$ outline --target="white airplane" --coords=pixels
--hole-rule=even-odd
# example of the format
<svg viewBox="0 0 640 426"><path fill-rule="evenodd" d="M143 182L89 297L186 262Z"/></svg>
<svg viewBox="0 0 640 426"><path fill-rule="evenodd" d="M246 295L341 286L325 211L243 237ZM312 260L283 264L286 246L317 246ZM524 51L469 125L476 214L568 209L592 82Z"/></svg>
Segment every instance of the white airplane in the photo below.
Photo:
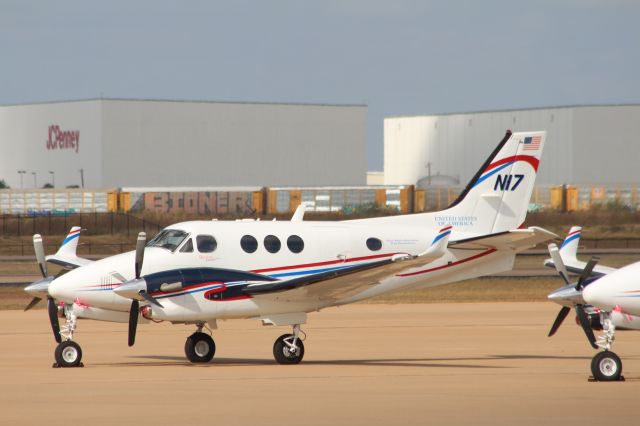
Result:
<svg viewBox="0 0 640 426"><path fill-rule="evenodd" d="M619 357L610 350L614 340L616 329L640 329L640 285L637 281L637 277L640 273L640 261L619 269L597 265L598 258L593 258L587 263L577 260L577 252L581 231L581 227L572 227L559 250L553 243L548 246L552 258L545 261L545 265L555 267L566 284L548 295L549 299L563 306L549 332L549 336L553 336L572 308L576 309L577 319L593 348L604 350L593 357L591 367L594 379L600 381L611 381L620 380L622 371L622 363ZM577 283L569 283L568 271L581 275ZM602 330L604 333L596 339L593 330Z"/></svg>
<svg viewBox="0 0 640 426"><path fill-rule="evenodd" d="M58 278L48 277L40 236L33 237L44 280L26 288L32 294L49 300L49 316L58 344L55 353L57 365L67 367L80 365L82 354L80 346L72 340L78 318L129 323L129 346L134 344L138 320L165 321L195 325L197 331L187 338L184 351L191 362L209 362L215 354L215 343L203 330L207 325L214 330L219 319L246 318L261 320L265 325L292 326L292 333L279 336L272 349L277 363L294 364L303 360L304 346L300 326L306 322L308 312L355 302L385 293L430 287L512 269L516 253L552 238L556 235L537 227L522 229L546 136L545 132L512 133L508 132L454 203L444 211L418 214L336 222L303 221L304 210L300 206L290 221L190 221L169 226L147 243L143 232L139 235L136 250L89 263L79 262L75 253L58 253L50 260L68 267L79 266ZM57 320L59 312L67 320L61 331Z"/></svg>

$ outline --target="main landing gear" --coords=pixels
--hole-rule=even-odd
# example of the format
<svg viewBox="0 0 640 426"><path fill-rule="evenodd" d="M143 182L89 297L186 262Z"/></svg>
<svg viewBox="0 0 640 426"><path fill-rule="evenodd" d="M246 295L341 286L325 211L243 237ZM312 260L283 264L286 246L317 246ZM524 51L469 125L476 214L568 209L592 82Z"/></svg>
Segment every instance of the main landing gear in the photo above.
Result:
<svg viewBox="0 0 640 426"><path fill-rule="evenodd" d="M300 333L306 337L299 324L293 325L293 334L285 334L276 339L273 348L273 354L277 363L282 364L296 364L300 363L304 355L304 349L303 338L300 337ZM214 341L210 335L202 331L206 323L200 322L196 324L198 330L187 338L185 344L185 353L188 360L193 363L206 363L211 361L215 355L216 347Z"/></svg>
<svg viewBox="0 0 640 426"><path fill-rule="evenodd" d="M296 364L300 363L304 355L304 348L303 339L299 339L300 329L300 324L293 325L293 334L285 334L276 339L273 348L273 354L277 363L282 364Z"/></svg>
<svg viewBox="0 0 640 426"><path fill-rule="evenodd" d="M602 313L602 323L604 334L597 339L597 345L604 350L593 357L591 364L591 369L594 381L615 381L624 380L622 373L622 363L620 359L615 353L610 351L610 349L615 339L615 326L612 322L609 313Z"/></svg>
<svg viewBox="0 0 640 426"><path fill-rule="evenodd" d="M75 329L76 328L77 318L73 313L71 308L65 305L63 308L64 315L66 320L65 324L60 329L59 334L64 340L60 341L56 348L54 353L55 361L53 365L54 368L82 367L84 366L81 361L82 357L82 351L79 344L72 340Z"/></svg>
<svg viewBox="0 0 640 426"><path fill-rule="evenodd" d="M185 345L185 352L187 359L193 363L206 363L213 359L216 349L214 341L210 335L202 332L205 323L196 323L197 331L187 338Z"/></svg>

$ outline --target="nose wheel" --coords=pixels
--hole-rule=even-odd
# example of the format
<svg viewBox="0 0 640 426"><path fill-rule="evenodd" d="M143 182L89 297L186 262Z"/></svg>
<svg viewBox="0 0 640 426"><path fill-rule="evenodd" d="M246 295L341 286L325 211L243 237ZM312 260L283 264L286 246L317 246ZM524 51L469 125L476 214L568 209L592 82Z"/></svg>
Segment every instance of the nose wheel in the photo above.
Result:
<svg viewBox="0 0 640 426"><path fill-rule="evenodd" d="M68 340L58 344L54 353L56 363L53 366L58 368L79 367L83 366L81 362L82 356L82 351L80 346L74 341Z"/></svg>
<svg viewBox="0 0 640 426"><path fill-rule="evenodd" d="M616 381L621 380L622 367L622 363L619 357L613 352L604 350L593 357L591 364L591 369L593 377L596 381Z"/></svg>

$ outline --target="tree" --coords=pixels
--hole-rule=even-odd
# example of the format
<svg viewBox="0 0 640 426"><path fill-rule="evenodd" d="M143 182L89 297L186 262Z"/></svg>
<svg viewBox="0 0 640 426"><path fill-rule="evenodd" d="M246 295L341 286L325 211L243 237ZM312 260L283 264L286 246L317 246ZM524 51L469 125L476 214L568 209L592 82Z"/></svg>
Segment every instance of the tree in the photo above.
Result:
<svg viewBox="0 0 640 426"><path fill-rule="evenodd" d="M45 183L42 187L43 189L47 189L54 188L52 184L50 183Z"/></svg>
<svg viewBox="0 0 640 426"><path fill-rule="evenodd" d="M0 179L0 189L10 189L10 186L6 184L5 180L4 179Z"/></svg>

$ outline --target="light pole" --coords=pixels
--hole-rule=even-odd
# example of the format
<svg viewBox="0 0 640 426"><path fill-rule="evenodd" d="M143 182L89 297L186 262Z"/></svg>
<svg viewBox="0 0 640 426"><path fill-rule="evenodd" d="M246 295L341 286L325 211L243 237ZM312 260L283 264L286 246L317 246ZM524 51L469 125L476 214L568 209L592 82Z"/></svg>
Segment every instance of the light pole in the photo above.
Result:
<svg viewBox="0 0 640 426"><path fill-rule="evenodd" d="M36 173L35 171L30 173L33 175L34 183L34 188L38 189L37 188L37 171Z"/></svg>
<svg viewBox="0 0 640 426"><path fill-rule="evenodd" d="M77 171L79 171L81 180L81 188L84 188L84 170L85 169L81 168Z"/></svg>
<svg viewBox="0 0 640 426"><path fill-rule="evenodd" d="M52 187L55 188L55 172L53 171L49 171L49 174L53 175L52 176Z"/></svg>
<svg viewBox="0 0 640 426"><path fill-rule="evenodd" d="M20 186L22 190L23 188L23 177L26 172L25 170L18 170L17 172L20 176Z"/></svg>

